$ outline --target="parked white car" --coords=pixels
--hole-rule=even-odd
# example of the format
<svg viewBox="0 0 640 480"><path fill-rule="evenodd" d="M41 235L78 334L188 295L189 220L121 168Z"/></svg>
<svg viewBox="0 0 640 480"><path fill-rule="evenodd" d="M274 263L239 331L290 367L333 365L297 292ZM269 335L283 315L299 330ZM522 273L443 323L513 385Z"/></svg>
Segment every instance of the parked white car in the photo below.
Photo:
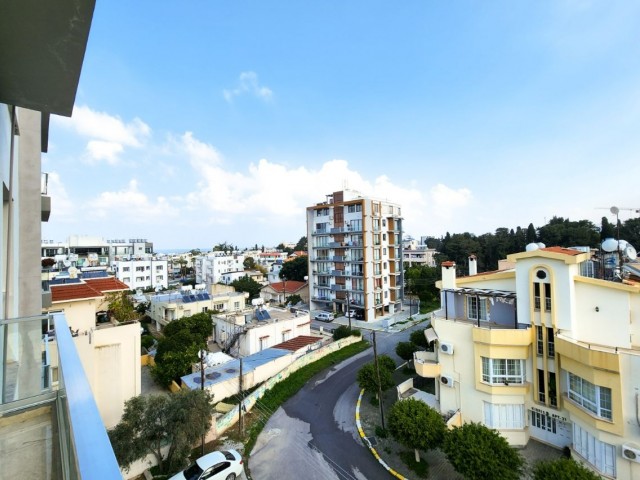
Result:
<svg viewBox="0 0 640 480"><path fill-rule="evenodd" d="M316 314L315 313L314 319L320 321L327 322L331 322L335 319L333 313L329 312L320 312Z"/></svg>
<svg viewBox="0 0 640 480"><path fill-rule="evenodd" d="M234 480L242 475L243 471L243 461L241 456L236 450L229 450L225 451L215 451L200 457L185 470L173 476L170 480Z"/></svg>

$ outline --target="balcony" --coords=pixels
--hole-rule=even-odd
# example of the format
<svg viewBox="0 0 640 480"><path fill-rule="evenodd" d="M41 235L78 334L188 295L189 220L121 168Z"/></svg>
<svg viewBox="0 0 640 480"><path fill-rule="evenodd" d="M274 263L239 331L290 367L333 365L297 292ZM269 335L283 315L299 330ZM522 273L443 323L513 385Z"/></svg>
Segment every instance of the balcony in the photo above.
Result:
<svg viewBox="0 0 640 480"><path fill-rule="evenodd" d="M52 317L45 315L23 318L0 320L0 336L10 343L12 348L5 350L0 343L2 366L6 373L2 378L0 404L0 438L4 445L13 447L0 450L3 478L75 479L122 478L119 468L68 326L64 314L57 314ZM42 335L43 325L55 325L55 339Z"/></svg>
<svg viewBox="0 0 640 480"><path fill-rule="evenodd" d="M41 222L48 222L50 216L51 210L51 198L48 194L48 173L41 173Z"/></svg>
<svg viewBox="0 0 640 480"><path fill-rule="evenodd" d="M345 285L336 284L332 284L334 285L331 285L331 290L334 291L341 291L345 290Z"/></svg>
<svg viewBox="0 0 640 480"><path fill-rule="evenodd" d="M332 270L331 273L332 276L344 276L349 275L343 270Z"/></svg>
<svg viewBox="0 0 640 480"><path fill-rule="evenodd" d="M343 262L347 261L348 257L344 256L333 256L332 259L333 262Z"/></svg>
<svg viewBox="0 0 640 480"><path fill-rule="evenodd" d="M339 248L344 246L343 243L344 242L329 242L328 245L329 248Z"/></svg>
<svg viewBox="0 0 640 480"><path fill-rule="evenodd" d="M334 300L330 297L326 296L312 296L312 300L314 301L321 302L331 302Z"/></svg>
<svg viewBox="0 0 640 480"><path fill-rule="evenodd" d="M347 232L347 231L346 227L334 227L330 229L330 233L332 234L336 234L343 233Z"/></svg>
<svg viewBox="0 0 640 480"><path fill-rule="evenodd" d="M441 365L436 361L436 352L418 351L414 353L414 366L417 374L422 377L427 378L438 378L441 374Z"/></svg>

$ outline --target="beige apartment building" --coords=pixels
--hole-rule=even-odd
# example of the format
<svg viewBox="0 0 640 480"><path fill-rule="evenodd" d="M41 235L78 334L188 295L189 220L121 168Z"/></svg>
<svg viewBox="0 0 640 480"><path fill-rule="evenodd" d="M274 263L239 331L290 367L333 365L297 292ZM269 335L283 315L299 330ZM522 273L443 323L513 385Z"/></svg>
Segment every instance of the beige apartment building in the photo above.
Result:
<svg viewBox="0 0 640 480"><path fill-rule="evenodd" d="M307 232L309 257L309 292L311 309L344 312L348 309L356 311L361 319L369 320L401 310L403 302L402 220L400 205L364 197L350 190L344 190L327 195L325 200L307 208Z"/></svg>
<svg viewBox="0 0 640 480"><path fill-rule="evenodd" d="M433 314L432 327L425 332L434 345L433 352L416 352L414 359L418 375L436 380L436 394L429 401L449 417L450 426L473 421L498 430L513 446L523 446L532 438L562 448L571 447L573 457L606 478L629 479L640 478L640 292L640 281L632 276L620 281L592 278L593 262L589 251L553 247L536 249L507 256L512 268L457 278L453 261L442 263L441 309Z"/></svg>

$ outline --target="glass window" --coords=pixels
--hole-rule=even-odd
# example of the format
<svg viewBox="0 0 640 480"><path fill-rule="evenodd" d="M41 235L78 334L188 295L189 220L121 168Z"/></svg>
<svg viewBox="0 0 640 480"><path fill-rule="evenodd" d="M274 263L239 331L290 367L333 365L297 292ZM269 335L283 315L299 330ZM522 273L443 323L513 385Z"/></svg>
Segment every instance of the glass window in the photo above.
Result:
<svg viewBox="0 0 640 480"><path fill-rule="evenodd" d="M611 389L607 387L603 387L595 385L568 371L568 387L569 385L568 397L574 402L597 416L610 420L612 419Z"/></svg>
<svg viewBox="0 0 640 480"><path fill-rule="evenodd" d="M543 354L544 341L543 338L543 328L540 326L536 326L536 337L537 355L542 356Z"/></svg>
<svg viewBox="0 0 640 480"><path fill-rule="evenodd" d="M471 296L467 296L467 314L469 319L478 320L487 320L487 312L486 299L481 299L477 297Z"/></svg>
<svg viewBox="0 0 640 480"><path fill-rule="evenodd" d="M554 333L553 328L549 327L547 327L547 354L550 358L555 356L555 352Z"/></svg>
<svg viewBox="0 0 640 480"><path fill-rule="evenodd" d="M493 404L488 402L484 402L484 424L490 428L501 429L524 429L524 405L520 404Z"/></svg>
<svg viewBox="0 0 640 480"><path fill-rule="evenodd" d="M525 375L524 360L518 359L494 359L482 357L482 381L491 384L502 384L506 385L513 384L523 384L525 381Z"/></svg>
<svg viewBox="0 0 640 480"><path fill-rule="evenodd" d="M573 448L580 456L600 472L613 478L616 478L616 446L605 443L597 439L587 430L574 423L573 426Z"/></svg>

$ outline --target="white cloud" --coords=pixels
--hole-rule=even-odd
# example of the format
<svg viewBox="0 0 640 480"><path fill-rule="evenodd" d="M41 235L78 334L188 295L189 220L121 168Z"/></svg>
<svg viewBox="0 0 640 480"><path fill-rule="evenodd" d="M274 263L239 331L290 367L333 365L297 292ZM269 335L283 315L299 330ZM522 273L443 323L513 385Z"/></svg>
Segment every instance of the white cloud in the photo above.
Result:
<svg viewBox="0 0 640 480"><path fill-rule="evenodd" d="M74 108L72 118L53 116L54 122L63 127L89 139L86 146L87 162L92 163L104 161L112 165L116 164L125 147L138 148L142 147L151 133L151 128L137 117L126 124L120 117L103 112L94 111L89 106L79 106Z"/></svg>
<svg viewBox="0 0 640 480"><path fill-rule="evenodd" d="M117 191L105 191L87 203L87 211L93 219L114 220L127 220L131 222L156 223L160 220L176 217L179 210L163 196L158 196L155 200L151 200L147 195L139 191L137 181L133 178L124 189Z"/></svg>
<svg viewBox="0 0 640 480"><path fill-rule="evenodd" d="M50 222L59 221L67 223L75 221L77 218L77 209L74 204L74 202L70 199L66 189L58 173L54 171L48 174L48 185L47 192L52 200L52 206Z"/></svg>
<svg viewBox="0 0 640 480"><path fill-rule="evenodd" d="M434 214L440 218L448 220L452 218L453 210L468 206L472 198L472 194L470 190L466 188L462 188L455 190L443 184L438 184L430 189L430 197Z"/></svg>
<svg viewBox="0 0 640 480"><path fill-rule="evenodd" d="M240 74L237 86L233 89L229 90L223 90L223 96L227 102L232 102L235 97L246 94L252 95L265 101L270 101L273 96L272 90L265 86L261 86L258 80L258 76L255 72L247 71Z"/></svg>

